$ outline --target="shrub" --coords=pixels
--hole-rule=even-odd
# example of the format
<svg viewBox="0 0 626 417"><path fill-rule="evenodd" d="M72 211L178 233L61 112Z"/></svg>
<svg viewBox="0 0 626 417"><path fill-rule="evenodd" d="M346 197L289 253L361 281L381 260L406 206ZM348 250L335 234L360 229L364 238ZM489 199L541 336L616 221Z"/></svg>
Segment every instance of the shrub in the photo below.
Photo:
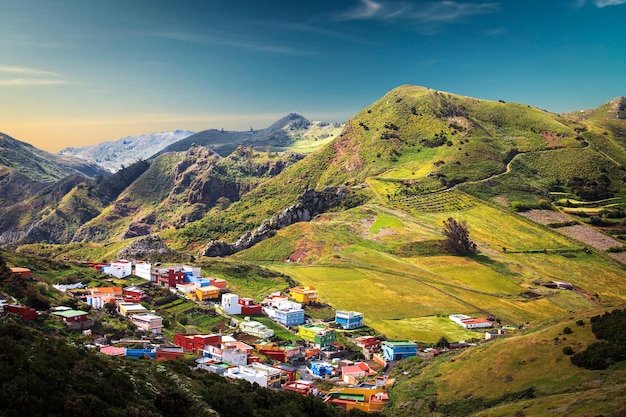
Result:
<svg viewBox="0 0 626 417"><path fill-rule="evenodd" d="M570 356L574 354L575 353L572 347L571 346L567 346L563 348L563 353L566 355Z"/></svg>
<svg viewBox="0 0 626 417"><path fill-rule="evenodd" d="M566 334L572 334L573 332L571 328L570 327L566 327L563 329L563 333Z"/></svg>

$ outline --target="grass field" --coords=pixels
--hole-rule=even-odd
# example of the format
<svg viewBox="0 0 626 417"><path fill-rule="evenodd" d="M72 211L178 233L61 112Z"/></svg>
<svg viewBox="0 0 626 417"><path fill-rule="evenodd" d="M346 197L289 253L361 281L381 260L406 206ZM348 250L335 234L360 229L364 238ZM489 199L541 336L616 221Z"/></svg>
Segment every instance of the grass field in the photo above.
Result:
<svg viewBox="0 0 626 417"><path fill-rule="evenodd" d="M626 367L623 363L616 365L610 371L590 371L573 366L562 350L567 345L579 352L596 339L590 331L589 317L600 312L596 309L594 314L589 312L554 318L533 324L531 328L458 353L445 355L429 363L417 373L411 371L407 376L398 375L399 380L392 393L393 410L397 407L398 413L392 412L388 415L407 415L407 410L400 408L412 393L412 404L418 404L417 399L429 393L434 394L440 409L447 405L454 415L500 416L505 415L550 415L584 415L588 411L595 415L604 410L609 415L624 406L623 402L615 401L611 395L622 396L626 388ZM533 388L535 394L533 399L506 400L506 396ZM479 413L480 404L486 404L485 400L496 402L496 407ZM415 391L415 386L429 385L428 392ZM565 337L562 330L568 326L574 331ZM597 401L596 394L608 399L606 403ZM598 389L607 385L610 389L602 393ZM576 325L577 320L583 320L585 326ZM464 400L472 397L474 402ZM550 414L544 414L550 408Z"/></svg>

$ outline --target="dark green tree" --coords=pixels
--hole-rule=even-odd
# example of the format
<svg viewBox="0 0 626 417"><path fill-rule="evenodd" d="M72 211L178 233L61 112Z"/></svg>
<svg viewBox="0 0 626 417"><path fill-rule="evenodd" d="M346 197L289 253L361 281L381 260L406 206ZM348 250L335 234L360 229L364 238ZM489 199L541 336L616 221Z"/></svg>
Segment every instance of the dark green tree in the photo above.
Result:
<svg viewBox="0 0 626 417"><path fill-rule="evenodd" d="M443 234L445 238L443 244L443 248L450 253L460 255L465 255L475 253L477 248L475 243L470 240L467 226L465 222L460 222L451 217L443 221L444 225Z"/></svg>

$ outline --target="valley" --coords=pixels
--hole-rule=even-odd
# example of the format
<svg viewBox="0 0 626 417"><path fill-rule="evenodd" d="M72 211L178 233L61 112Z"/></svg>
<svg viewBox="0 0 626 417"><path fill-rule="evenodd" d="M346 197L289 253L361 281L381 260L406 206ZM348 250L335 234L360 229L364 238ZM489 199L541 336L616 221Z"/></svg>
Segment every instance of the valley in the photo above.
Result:
<svg viewBox="0 0 626 417"><path fill-rule="evenodd" d="M574 366L562 349L568 345L578 353L596 341L589 324L591 317L626 306L626 137L625 100L622 96L596 109L570 114L554 114L528 105L483 100L407 85L394 89L342 125L311 122L294 112L264 130L249 132L205 131L188 136L113 174L85 178L71 172L26 175L29 169L1 159L2 186L23 198L0 201L0 242L13 260L24 256L44 262L110 261L120 257L196 264L232 281L232 291L260 302L272 292L297 284L317 288L320 302L332 309L364 312L365 323L380 339L415 341L422 350L444 338L451 342L484 340L484 333L461 328L447 318L456 314L486 318L518 330L498 339L436 357L411 358L399 362L391 373L397 380L383 415L539 415L549 408L551 415L619 415L625 410L618 400L626 391L625 362L617 362L598 372ZM452 218L466 225L477 252L464 255L448 253L442 245L444 221ZM547 286L555 281L572 284L572 291ZM51 281L68 274L59 270ZM237 245L238 251L219 252ZM562 335L567 326L574 334Z"/></svg>

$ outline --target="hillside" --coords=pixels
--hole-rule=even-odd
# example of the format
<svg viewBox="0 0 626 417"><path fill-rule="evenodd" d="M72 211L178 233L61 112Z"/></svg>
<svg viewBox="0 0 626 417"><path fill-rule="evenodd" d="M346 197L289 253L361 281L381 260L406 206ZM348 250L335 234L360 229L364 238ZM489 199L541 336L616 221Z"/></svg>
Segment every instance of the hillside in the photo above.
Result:
<svg viewBox="0 0 626 417"><path fill-rule="evenodd" d="M122 166L128 166L140 160L146 159L150 157L168 146L195 133L196 132L185 130L177 130L169 132L159 132L121 138L115 141L103 142L95 145L72 148L66 148L56 153L59 155L71 155L90 162L95 163L113 173L117 172Z"/></svg>
<svg viewBox="0 0 626 417"><path fill-rule="evenodd" d="M22 142L0 132L0 170L19 173L33 181L45 183L50 183L71 175L79 175L90 178L94 178L99 175L107 175L107 172L94 163L86 162L76 157L55 155L36 148L29 144Z"/></svg>
<svg viewBox="0 0 626 417"><path fill-rule="evenodd" d="M181 259L195 257L199 264L222 261L215 257L228 255L235 275L246 266L268 268L300 284L316 286L320 301L336 309L363 311L366 325L390 340L416 340L421 347L434 345L441 339L476 341L484 339L484 332L466 330L447 318L453 313L486 318L518 328L519 332L471 349L424 362L406 361L397 366L398 385L392 392L388 415L524 415L535 415L548 408L556 415L586 415L601 409L607 415L619 415L620 405L610 399L624 396L623 363L598 372L573 368L562 349L567 345L580 352L593 340L588 327L575 323L626 304L626 234L626 120L622 118L624 99L618 98L594 110L560 115L522 104L488 101L412 86L400 86L354 116L328 144L302 157L276 150L279 133L314 125L291 115L272 128L268 149L241 146L225 157L202 145L160 155L105 199L101 198L89 221L67 221L73 237L63 236L63 245L40 244L33 240L12 241L22 253L37 253L53 258L104 259L113 257L138 237L157 234ZM451 217L465 223L478 252L464 256L449 254L442 246L443 223ZM85 202L94 185L74 184L59 195L55 208L69 217L75 200ZM258 298L276 288L256 281L240 288ZM572 291L544 286L552 281L565 281L573 285ZM30 227L30 219L24 217L14 224ZM257 236L252 245L233 245ZM573 335L561 335L564 327L571 327Z"/></svg>

